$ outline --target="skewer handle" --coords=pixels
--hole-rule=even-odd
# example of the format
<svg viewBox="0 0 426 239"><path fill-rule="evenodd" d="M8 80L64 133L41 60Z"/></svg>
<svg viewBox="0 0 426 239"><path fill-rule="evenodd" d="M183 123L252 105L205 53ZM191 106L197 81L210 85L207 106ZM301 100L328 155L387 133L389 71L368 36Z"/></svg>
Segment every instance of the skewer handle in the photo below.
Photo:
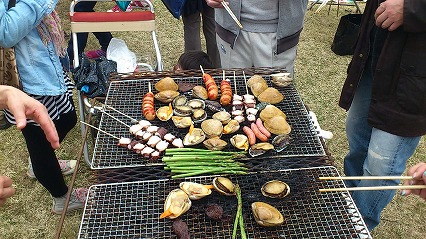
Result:
<svg viewBox="0 0 426 239"><path fill-rule="evenodd" d="M203 65L200 65L200 69L203 75L204 74L205 74L204 70L202 66Z"/></svg>
<svg viewBox="0 0 426 239"><path fill-rule="evenodd" d="M129 128L130 128L130 125L128 125L124 122L120 120L114 116L110 114L105 111L102 112L104 113L118 122L124 125Z"/></svg>
<svg viewBox="0 0 426 239"><path fill-rule="evenodd" d="M236 77L236 73L237 72L233 71L234 86L234 93L237 94L237 90Z"/></svg>
<svg viewBox="0 0 426 239"><path fill-rule="evenodd" d="M106 106L107 108L112 110L128 118L134 122L138 122L136 119L126 114L125 114L122 112L116 109L111 106L104 104L105 108Z"/></svg>
<svg viewBox="0 0 426 239"><path fill-rule="evenodd" d="M92 125L86 123L82 121L79 122L85 125L95 129L98 130L98 131L103 133L116 139L119 140L120 138L111 134L96 127Z"/></svg>
<svg viewBox="0 0 426 239"><path fill-rule="evenodd" d="M245 72L243 70L243 77L245 82L246 94L249 94L247 83L247 79L246 78Z"/></svg>
<svg viewBox="0 0 426 239"><path fill-rule="evenodd" d="M341 188L333 188L319 189L319 192L330 192L349 191L361 191L380 190L401 190L408 189L426 189L426 185L401 185L397 186L381 186L365 187L361 187Z"/></svg>
<svg viewBox="0 0 426 239"><path fill-rule="evenodd" d="M330 177L327 176L323 177L319 177L319 180L399 180L410 180L414 178L411 176L346 176Z"/></svg>

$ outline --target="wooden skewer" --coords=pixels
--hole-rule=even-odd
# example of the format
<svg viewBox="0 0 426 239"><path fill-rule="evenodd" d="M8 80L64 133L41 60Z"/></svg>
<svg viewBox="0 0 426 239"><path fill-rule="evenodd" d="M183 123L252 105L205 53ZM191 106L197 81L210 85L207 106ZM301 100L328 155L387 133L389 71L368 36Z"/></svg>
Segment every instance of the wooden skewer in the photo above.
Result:
<svg viewBox="0 0 426 239"><path fill-rule="evenodd" d="M243 28L242 24L239 21L235 15L226 3L227 2L223 1L221 3L222 5L231 17L241 29Z"/></svg>
<svg viewBox="0 0 426 239"><path fill-rule="evenodd" d="M128 118L133 122L137 123L139 121L134 118L116 109L111 106L104 104L105 107L114 111Z"/></svg>
<svg viewBox="0 0 426 239"><path fill-rule="evenodd" d="M201 64L200 67L200 69L203 75L205 73L203 68Z"/></svg>
<svg viewBox="0 0 426 239"><path fill-rule="evenodd" d="M319 192L329 192L348 191L358 191L377 190L394 190L403 189L401 190L408 189L426 189L426 185L401 185L397 186L380 186L364 187L360 187L340 188L333 188L319 189Z"/></svg>
<svg viewBox="0 0 426 239"><path fill-rule="evenodd" d="M410 180L414 178L411 176L346 176L330 177L326 176L324 177L319 177L319 180L361 180L399 180L397 179L404 180Z"/></svg>
<svg viewBox="0 0 426 239"><path fill-rule="evenodd" d="M120 138L111 134L96 127L92 125L86 123L82 121L79 122L81 123L97 130L100 132L112 137L118 140L120 139Z"/></svg>
<svg viewBox="0 0 426 239"><path fill-rule="evenodd" d="M245 82L246 94L249 94L247 83L247 79L246 78L245 72L243 70L243 77Z"/></svg>
<svg viewBox="0 0 426 239"><path fill-rule="evenodd" d="M234 79L233 77L234 81L234 92L237 96L237 88L236 79L236 75L235 71L233 71L233 75Z"/></svg>
<svg viewBox="0 0 426 239"><path fill-rule="evenodd" d="M104 113L118 122L128 127L129 129L131 126L120 120L114 116L104 111L102 112Z"/></svg>

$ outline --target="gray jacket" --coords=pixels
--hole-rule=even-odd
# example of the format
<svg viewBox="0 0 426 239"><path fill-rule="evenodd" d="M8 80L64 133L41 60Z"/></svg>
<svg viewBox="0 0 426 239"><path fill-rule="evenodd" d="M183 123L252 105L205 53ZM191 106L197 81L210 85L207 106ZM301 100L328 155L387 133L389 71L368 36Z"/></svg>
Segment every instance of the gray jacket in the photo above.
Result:
<svg viewBox="0 0 426 239"><path fill-rule="evenodd" d="M307 8L308 0L279 0L279 15L277 37L277 55L297 45L299 41L300 34L303 28L304 18ZM224 9L215 8L216 31L219 36L222 39L233 47L241 29L238 26ZM233 12L234 12L238 19L240 19L241 5L241 0L229 1L229 5Z"/></svg>

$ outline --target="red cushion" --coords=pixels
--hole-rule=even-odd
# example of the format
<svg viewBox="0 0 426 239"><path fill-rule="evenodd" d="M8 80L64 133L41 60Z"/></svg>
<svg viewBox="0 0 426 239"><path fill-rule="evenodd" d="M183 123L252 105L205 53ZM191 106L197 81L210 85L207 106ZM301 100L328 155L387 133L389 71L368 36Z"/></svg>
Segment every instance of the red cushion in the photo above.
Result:
<svg viewBox="0 0 426 239"><path fill-rule="evenodd" d="M137 11L133 12L74 12L73 16L70 16L70 20L73 22L108 22L131 21L147 21L155 19L155 14L149 11Z"/></svg>

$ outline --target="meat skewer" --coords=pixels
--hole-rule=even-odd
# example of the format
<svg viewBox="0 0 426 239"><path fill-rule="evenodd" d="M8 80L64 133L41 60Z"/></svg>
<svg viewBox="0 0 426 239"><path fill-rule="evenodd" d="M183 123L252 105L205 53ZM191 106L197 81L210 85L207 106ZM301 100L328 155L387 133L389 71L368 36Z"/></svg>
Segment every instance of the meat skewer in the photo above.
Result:
<svg viewBox="0 0 426 239"><path fill-rule="evenodd" d="M244 115L244 111L243 97L237 94L237 88L235 70L234 73L234 92L232 102L232 116L234 116L234 119L241 123L245 120Z"/></svg>
<svg viewBox="0 0 426 239"><path fill-rule="evenodd" d="M142 107L142 111L145 118L150 121L154 120L156 115L155 114L154 99L154 95L151 90L151 83L149 82L148 84L149 92L145 94L145 95L143 98Z"/></svg>
<svg viewBox="0 0 426 239"><path fill-rule="evenodd" d="M210 75L204 72L203 68L200 64L200 68L202 72L202 78L207 90L209 100L216 100L218 96L218 87L215 82L214 78Z"/></svg>
<svg viewBox="0 0 426 239"><path fill-rule="evenodd" d="M246 90L246 94L244 95L243 96L243 102L245 107L247 118L248 121L253 122L256 120L256 115L258 110L255 108L256 102L254 95L249 94L249 93L247 85L247 81L246 76L244 71L243 70L243 75L245 83Z"/></svg>
<svg viewBox="0 0 426 239"><path fill-rule="evenodd" d="M220 84L221 93L220 102L221 105L226 106L230 104L232 99L232 89L229 80L225 78L225 70L223 70L223 78Z"/></svg>
<svg viewBox="0 0 426 239"><path fill-rule="evenodd" d="M134 118L116 109L111 106L104 104L103 103L104 109L105 107L114 111L128 118L133 122L135 123L139 121Z"/></svg>

